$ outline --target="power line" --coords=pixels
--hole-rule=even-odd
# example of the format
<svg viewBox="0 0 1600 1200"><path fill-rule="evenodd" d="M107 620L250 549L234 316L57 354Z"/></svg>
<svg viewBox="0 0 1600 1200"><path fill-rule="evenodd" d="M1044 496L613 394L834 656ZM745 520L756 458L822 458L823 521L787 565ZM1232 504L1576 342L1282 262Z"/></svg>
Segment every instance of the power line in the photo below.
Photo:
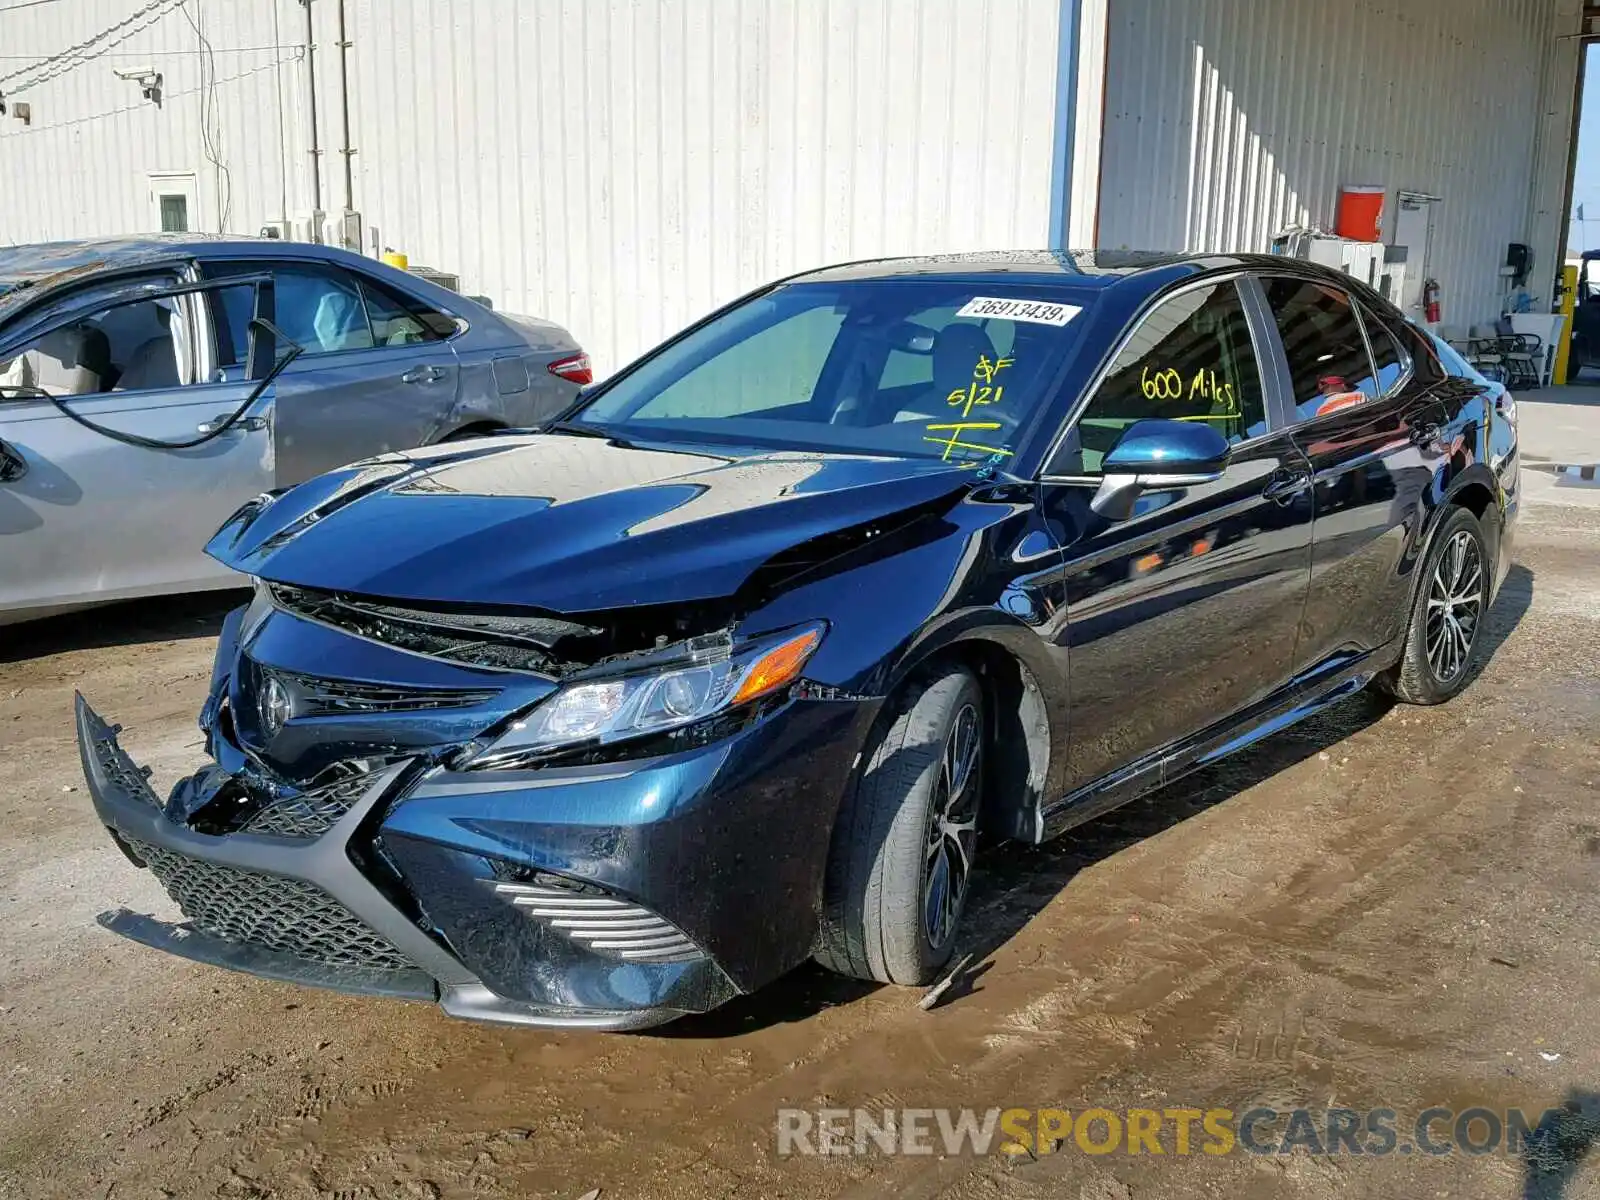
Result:
<svg viewBox="0 0 1600 1200"><path fill-rule="evenodd" d="M42 69L42 74L12 86L12 93L34 86L72 70L160 20L182 0L150 0L146 4L115 24L64 50L0 77L0 85ZM117 34L121 35L110 41L105 40ZM150 18L139 24L142 18Z"/></svg>
<svg viewBox="0 0 1600 1200"><path fill-rule="evenodd" d="M194 50L147 50L145 51L105 51L81 57L118 57L143 59L162 57L192 57ZM217 54L280 51L286 48L283 44L264 44L266 45L231 47L213 47L213 53ZM0 61L43 61L35 54L0 54Z"/></svg>
<svg viewBox="0 0 1600 1200"><path fill-rule="evenodd" d="M22 2L0 7L0 14L43 6L48 4L60 2L60 0L25 0Z"/></svg>

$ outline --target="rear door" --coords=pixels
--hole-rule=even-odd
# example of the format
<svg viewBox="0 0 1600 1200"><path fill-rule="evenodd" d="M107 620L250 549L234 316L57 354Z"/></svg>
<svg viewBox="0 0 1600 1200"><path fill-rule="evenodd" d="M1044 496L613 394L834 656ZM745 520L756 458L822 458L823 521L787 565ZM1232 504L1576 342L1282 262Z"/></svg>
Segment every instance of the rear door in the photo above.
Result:
<svg viewBox="0 0 1600 1200"><path fill-rule="evenodd" d="M1263 290L1279 336L1274 363L1294 405L1292 435L1313 470L1315 516L1312 573L1296 657L1296 673L1341 667L1399 637L1407 615L1410 559L1425 516L1425 496L1433 476L1438 428L1444 412L1394 335L1345 290L1321 281L1286 274L1262 278Z"/></svg>
<svg viewBox="0 0 1600 1200"><path fill-rule="evenodd" d="M1298 622L1305 598L1311 551L1310 471L1293 437L1268 420L1277 407L1260 368L1262 325L1253 281L1230 279L1186 286L1159 303L1136 325L1051 458L1040 498L1063 553L1070 698L1069 793L1119 772L1144 784L1152 756L1229 721L1288 682ZM1209 485L1146 491L1128 521L1110 522L1088 506L1100 481L1100 461L1126 428L1145 417L1210 422L1234 445L1223 479ZM1119 798L1113 787L1096 793L1107 804Z"/></svg>
<svg viewBox="0 0 1600 1200"><path fill-rule="evenodd" d="M275 282L275 323L303 352L277 379L275 446L278 486L292 485L340 465L390 450L411 448L435 439L448 424L460 388L460 367L446 336L455 326L432 320L408 300L374 279L332 264L278 261L207 264L207 274L244 273L270 268ZM228 322L234 340L242 339L243 313L232 313Z"/></svg>
<svg viewBox="0 0 1600 1200"><path fill-rule="evenodd" d="M0 613L218 585L238 577L203 554L201 549L222 522L243 503L274 485L270 393L261 397L232 429L198 447L176 450L130 445L76 423L40 392L60 400L72 413L112 430L161 441L184 441L239 408L256 385L246 378L211 383L218 375L207 305L192 294L152 299L116 299L177 283L175 273L120 280L115 287L65 300L27 335L25 343L5 350L8 362L0 379L0 437L23 459L25 470L0 486ZM246 285L228 291L255 292Z"/></svg>

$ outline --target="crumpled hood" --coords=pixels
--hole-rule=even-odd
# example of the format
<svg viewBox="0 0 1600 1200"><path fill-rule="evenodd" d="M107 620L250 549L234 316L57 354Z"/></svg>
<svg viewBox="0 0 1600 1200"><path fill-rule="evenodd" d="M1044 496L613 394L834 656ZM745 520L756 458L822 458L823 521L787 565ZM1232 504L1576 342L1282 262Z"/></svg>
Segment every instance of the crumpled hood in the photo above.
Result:
<svg viewBox="0 0 1600 1200"><path fill-rule="evenodd" d="M766 560L807 540L963 492L974 479L971 465L929 460L795 452L634 445L598 437L553 433L509 436L374 459L315 478L266 505L247 506L220 529L206 551L234 569L283 583L370 596L449 604L518 606L572 612L730 596Z"/></svg>

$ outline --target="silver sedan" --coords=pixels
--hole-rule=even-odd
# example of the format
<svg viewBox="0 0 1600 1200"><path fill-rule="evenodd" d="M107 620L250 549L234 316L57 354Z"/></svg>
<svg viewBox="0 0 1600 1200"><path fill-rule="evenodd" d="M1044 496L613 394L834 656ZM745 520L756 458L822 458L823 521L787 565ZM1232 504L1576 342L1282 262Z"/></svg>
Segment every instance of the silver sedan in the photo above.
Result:
<svg viewBox="0 0 1600 1200"><path fill-rule="evenodd" d="M0 248L0 625L107 600L240 585L240 578L204 556L200 548L233 510L262 492L293 485L336 466L382 452L542 423L569 407L590 375L589 359L566 329L545 320L507 316L408 272L335 248L270 240L207 239L185 236Z"/></svg>

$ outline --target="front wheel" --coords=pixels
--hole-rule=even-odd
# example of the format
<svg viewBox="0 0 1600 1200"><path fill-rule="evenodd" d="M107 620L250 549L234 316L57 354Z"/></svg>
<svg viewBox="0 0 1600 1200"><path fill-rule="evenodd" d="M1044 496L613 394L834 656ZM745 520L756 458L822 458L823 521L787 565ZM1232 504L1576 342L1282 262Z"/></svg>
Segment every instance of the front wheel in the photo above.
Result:
<svg viewBox="0 0 1600 1200"><path fill-rule="evenodd" d="M1454 508L1439 531L1426 562L1400 661L1376 680L1377 687L1403 701L1418 704L1438 704L1453 698L1466 684L1487 611L1491 566L1478 519L1467 509Z"/></svg>
<svg viewBox="0 0 1600 1200"><path fill-rule="evenodd" d="M870 755L836 823L826 882L817 960L837 973L904 986L929 983L951 956L970 886L983 778L984 721L982 692L973 673L959 666L944 666L913 682L894 699L890 723Z"/></svg>

